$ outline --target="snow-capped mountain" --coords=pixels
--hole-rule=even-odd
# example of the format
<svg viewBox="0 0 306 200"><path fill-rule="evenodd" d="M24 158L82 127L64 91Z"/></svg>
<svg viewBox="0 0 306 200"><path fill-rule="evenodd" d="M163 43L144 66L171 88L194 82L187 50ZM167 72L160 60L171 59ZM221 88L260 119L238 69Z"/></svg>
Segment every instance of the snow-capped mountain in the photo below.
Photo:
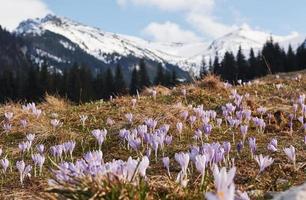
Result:
<svg viewBox="0 0 306 200"><path fill-rule="evenodd" d="M179 56L189 51L184 49L190 49L190 44L162 44L149 42L139 38L135 37L106 32L105 32L97 28L91 27L78 23L66 18L48 15L42 19L28 20L23 22L17 27L16 32L18 35L27 36L27 35L42 36L47 31L49 31L65 37L89 54L106 63L111 62L107 59L107 55L113 54L117 54L121 56L125 56L132 55L141 58L147 58L159 62L167 62L171 64L178 65L178 63L183 63L184 58Z"/></svg>
<svg viewBox="0 0 306 200"><path fill-rule="evenodd" d="M294 49L298 48L305 40L306 37L294 32L287 36L283 36L275 35L268 33L256 30L251 29L248 25L243 25L238 29L223 36L213 41L207 48L204 54L196 56L192 59L199 61L204 57L207 63L210 58L214 58L217 53L221 58L228 50L236 54L240 47L245 55L248 57L251 47L256 52L260 51L265 43L272 37L274 41L279 43L281 47L282 47L286 50L290 43Z"/></svg>
<svg viewBox="0 0 306 200"><path fill-rule="evenodd" d="M49 15L41 19L30 19L23 22L19 25L15 32L19 35L30 41L32 45L32 57L39 62L42 57L52 59L54 66L61 65L66 65L76 61L81 61L94 66L107 66L119 63L130 66L135 65L137 59L143 58L153 65L151 67L154 72L154 66L158 63L163 63L166 70L170 71L174 69L182 76L185 76L184 71L192 75L198 75L200 71L201 65L203 58L207 62L217 54L221 57L228 51L237 52L240 46L247 55L250 49L260 50L267 39L271 37L286 48L290 42L294 48L301 44L305 38L297 33L293 33L287 36L279 36L255 30L245 25L240 28L213 41L210 45L206 42L192 43L159 43L147 41L136 37L112 33L103 31L98 28L87 26L69 19L52 15ZM89 58L90 62L86 62Z"/></svg>
<svg viewBox="0 0 306 200"><path fill-rule="evenodd" d="M106 68L115 66L119 63L123 66L125 74L130 74L134 66L138 63L140 58L145 59L148 65L148 69L152 79L156 72L158 63L162 63L166 71L171 72L175 70L179 78L186 79L190 79L189 73L181 69L182 65L187 65L181 57L168 54L157 49L151 48L153 44L142 39L130 36L121 35L113 33L105 32L97 28L90 27L65 18L49 15L41 19L30 19L23 22L19 25L15 31L17 35L22 36L25 41L27 41L30 47L30 55L35 62L39 63L47 59L52 66L63 68L75 62L84 63L96 69ZM178 46L183 49L182 45L176 44ZM171 45L166 47L170 49Z"/></svg>

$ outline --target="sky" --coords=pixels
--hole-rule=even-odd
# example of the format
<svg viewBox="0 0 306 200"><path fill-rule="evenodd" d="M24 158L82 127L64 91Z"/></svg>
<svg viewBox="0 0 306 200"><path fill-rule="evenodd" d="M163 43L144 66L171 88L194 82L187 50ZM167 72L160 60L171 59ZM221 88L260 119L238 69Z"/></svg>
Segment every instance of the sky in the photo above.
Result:
<svg viewBox="0 0 306 200"><path fill-rule="evenodd" d="M9 30L13 30L23 19L31 18L42 17L49 13L69 18L91 26L97 27L105 31L136 36L149 40L160 42L195 42L210 41L236 29L241 26L248 26L254 29L263 31L279 35L288 35L295 31L301 34L306 34L306 23L305 25L306 14L305 10L306 6L306 0L199 0L0 0L0 24Z"/></svg>

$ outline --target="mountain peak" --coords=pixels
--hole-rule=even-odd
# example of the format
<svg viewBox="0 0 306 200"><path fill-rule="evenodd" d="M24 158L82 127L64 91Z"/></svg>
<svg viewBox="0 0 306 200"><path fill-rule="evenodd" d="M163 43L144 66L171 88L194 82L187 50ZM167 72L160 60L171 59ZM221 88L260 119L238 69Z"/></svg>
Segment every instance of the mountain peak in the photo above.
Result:
<svg viewBox="0 0 306 200"><path fill-rule="evenodd" d="M49 14L43 18L37 19L31 19L21 22L15 32L20 35L24 36L28 35L37 36L43 35L46 31L51 32L64 37L72 44L79 47L90 55L106 63L108 62L108 57L114 55L121 57L133 56L139 58L146 58L161 63L168 63L179 67L186 71L193 71L195 75L199 73L203 58L207 59L206 62L217 54L222 57L227 50L236 53L240 47L248 54L249 49L260 50L265 42L272 36L275 41L284 44L290 43L301 44L305 38L298 38L298 33L293 33L287 36L279 36L255 29L252 29L248 24L244 24L233 31L213 41L209 46L205 43L166 43L150 42L137 37L101 31L101 29L85 25L67 18Z"/></svg>

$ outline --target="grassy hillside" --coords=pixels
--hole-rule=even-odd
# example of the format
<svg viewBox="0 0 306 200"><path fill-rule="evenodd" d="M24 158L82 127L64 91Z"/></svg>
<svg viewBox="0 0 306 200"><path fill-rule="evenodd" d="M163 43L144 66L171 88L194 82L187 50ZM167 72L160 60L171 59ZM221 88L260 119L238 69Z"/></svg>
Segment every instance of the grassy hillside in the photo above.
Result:
<svg viewBox="0 0 306 200"><path fill-rule="evenodd" d="M225 167L229 168L233 166L237 168L234 180L236 190L246 191L252 199L262 199L267 192L274 191L283 191L294 185L302 184L306 179L305 167L306 159L304 135L306 131L299 119L306 121L306 110L303 117L301 106L304 102L297 102L301 95L306 94L306 71L296 73L273 75L254 81L250 84L240 85L231 87L221 82L215 77L210 76L192 85L183 85L171 90L160 87L156 88L156 99L152 95L151 89L147 89L138 97L121 97L105 102L94 102L81 105L74 105L64 100L49 96L44 103L23 109L22 104L8 103L0 107L0 117L1 127L11 125L11 129L6 127L0 135L0 146L3 150L0 160L7 157L11 165L5 173L0 173L0 199L54 199L73 194L85 199L96 194L95 198L115 199L119 193L121 199L204 199L204 192L216 192L212 171L213 163L207 163L204 182L201 187L201 175L197 170L194 161L190 160L186 176L188 183L186 187L176 181L177 176L181 169L179 164L175 159L175 154L181 152L190 152L192 146L200 146L205 143L219 142L221 146L225 140L231 143L231 149L228 155L224 154L224 159L218 163L219 167ZM151 148L150 162L145 178L136 177L132 183L115 178L95 177L89 176L75 179L73 183L59 183L55 186L48 184L48 179L54 179L54 171L61 161L74 162L86 152L99 149L96 138L92 135L92 130L105 128L108 133L101 147L104 162L109 162L115 159L142 158ZM136 134L142 143L133 149L132 144L128 147L127 142L118 135L121 129L133 130L150 118L154 119L158 122L156 128L148 128L148 134L153 134L166 124L171 125L166 136L172 136L172 143L164 145L163 149L159 146L156 159L153 146ZM235 105L235 98L237 106L230 119L238 119L240 114L235 111L251 110L252 117L248 120L243 118L240 125L230 127L230 121L226 121L221 108L228 103ZM259 174L259 166L251 154L249 142L250 137L256 138L256 147L255 155L268 155L274 159L273 163ZM70 140L75 141L76 145L71 158L70 154L56 159L52 154L50 147ZM41 175L34 176L34 164L31 157L36 152L36 144L45 144L43 171ZM28 164L32 165L31 178L25 177L23 184L20 183L16 162L23 159ZM20 152L18 145L24 141L29 133L35 134L35 138L32 143L32 147L24 153ZM282 149L291 145L296 149L296 169ZM217 112L216 118L210 115L208 124L212 126L212 132L205 134L205 113L208 109ZM239 153L236 146L243 138L240 129L241 125L249 125L243 147ZM254 122L255 117L262 118L266 124L264 131L259 131ZM267 146L274 137L278 142L277 151L268 150ZM163 157L170 157L170 174L168 175L162 161ZM194 139L195 131L199 128L203 133L202 139ZM130 113L134 116L130 123L127 119L126 113ZM187 120L183 119L182 114L185 110L189 112ZM80 119L81 114L88 117L83 124ZM51 126L51 120L55 123L55 119L59 120L59 125ZM177 127L180 121L183 125L181 134ZM218 117L222 119L221 127L216 124ZM189 116L195 116L195 121L191 125ZM22 126L19 120L27 120L26 125ZM294 112L293 104L298 104L298 110ZM266 112L260 113L259 107L265 108ZM5 114L13 113L13 117L5 117ZM290 129L290 117L292 117L292 129ZM237 98L242 98L241 104L237 102ZM225 148L219 147L218 151L222 152ZM217 193L218 197L222 197L222 193ZM38 116L40 108L42 113Z"/></svg>

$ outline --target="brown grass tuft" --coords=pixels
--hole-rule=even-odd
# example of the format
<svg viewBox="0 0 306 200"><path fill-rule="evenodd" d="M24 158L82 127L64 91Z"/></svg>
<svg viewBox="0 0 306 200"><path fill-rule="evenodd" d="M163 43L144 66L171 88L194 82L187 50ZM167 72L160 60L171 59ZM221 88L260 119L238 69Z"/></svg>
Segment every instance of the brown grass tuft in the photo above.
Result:
<svg viewBox="0 0 306 200"><path fill-rule="evenodd" d="M198 81L197 85L201 88L206 88L212 90L221 90L225 89L224 86L223 82L221 81L220 77L212 74L208 74L210 75L205 76L202 80Z"/></svg>
<svg viewBox="0 0 306 200"><path fill-rule="evenodd" d="M43 106L48 108L52 108L52 110L56 111L60 111L67 110L69 103L68 101L64 99L59 97L53 96L46 94L45 99L44 105Z"/></svg>
<svg viewBox="0 0 306 200"><path fill-rule="evenodd" d="M142 93L142 95L147 96L152 96L152 91L155 89L157 91L157 95L159 95L166 96L171 94L171 89L168 88L160 85L157 86L153 88L146 88Z"/></svg>

